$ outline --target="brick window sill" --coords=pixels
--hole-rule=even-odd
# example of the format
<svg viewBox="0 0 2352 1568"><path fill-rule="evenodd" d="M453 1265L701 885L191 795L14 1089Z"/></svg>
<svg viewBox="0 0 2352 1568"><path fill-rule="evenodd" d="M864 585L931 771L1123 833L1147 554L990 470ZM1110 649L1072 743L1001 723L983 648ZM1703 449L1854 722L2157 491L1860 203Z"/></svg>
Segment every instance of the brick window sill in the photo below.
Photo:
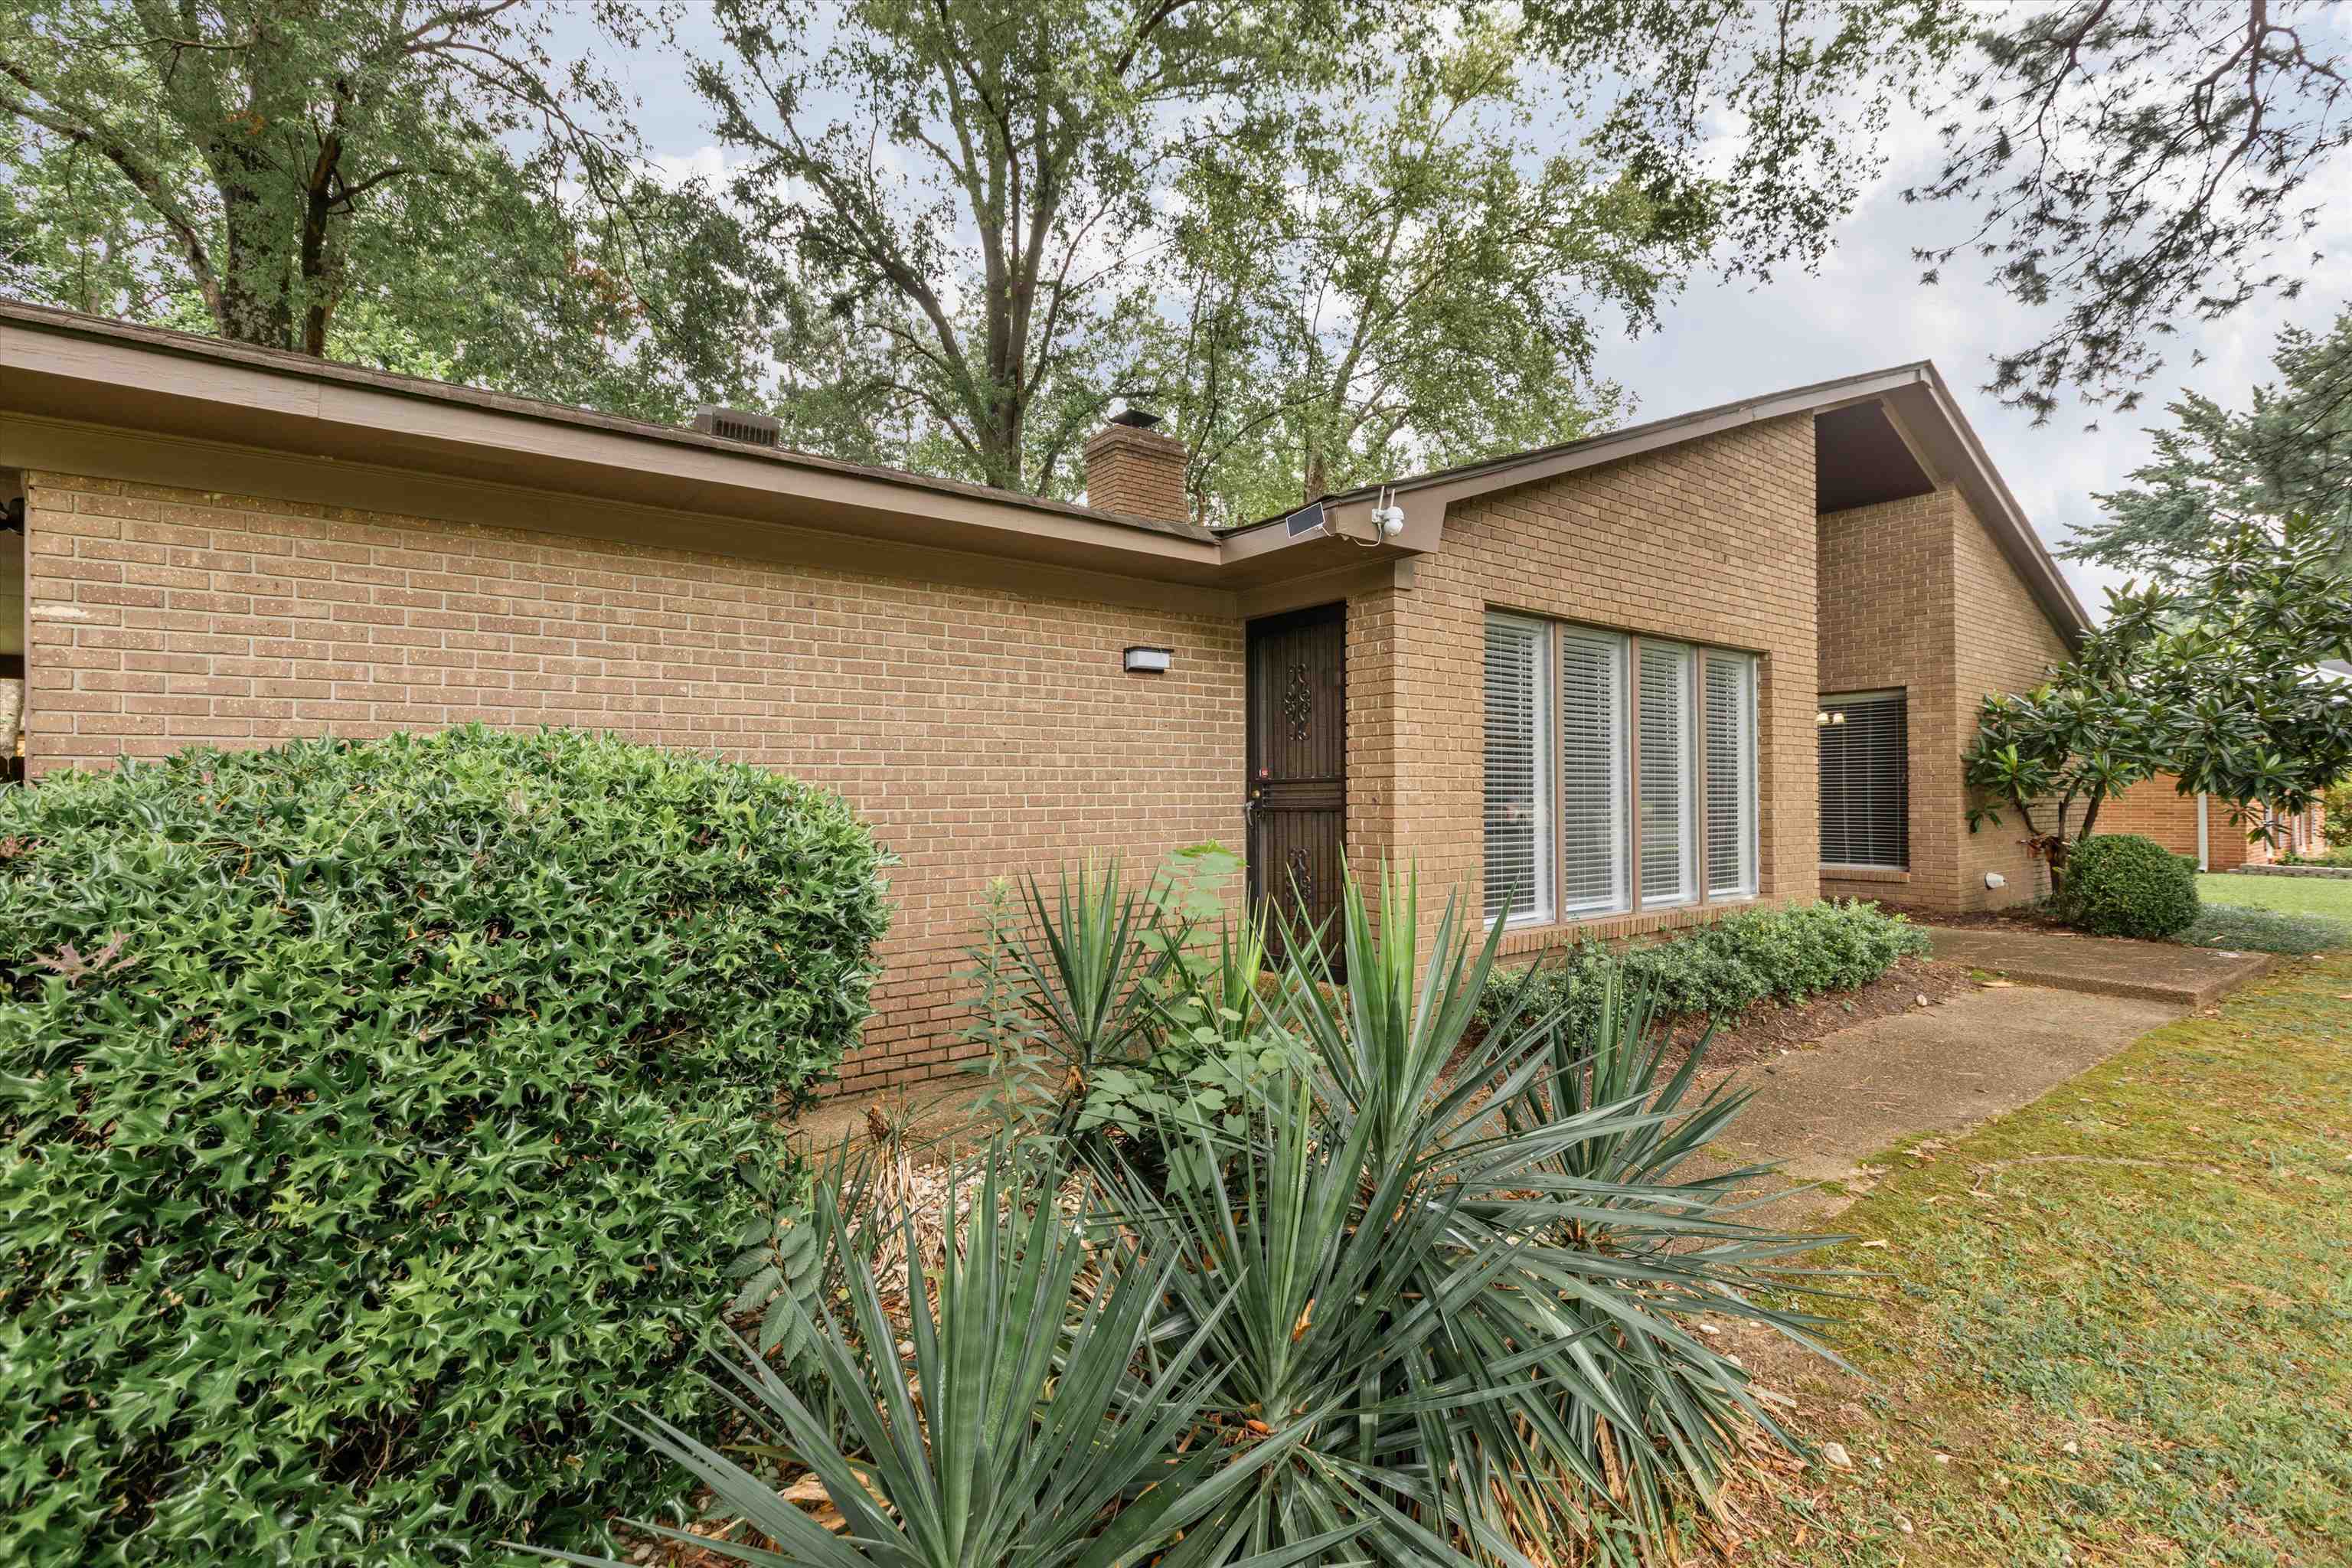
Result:
<svg viewBox="0 0 2352 1568"><path fill-rule="evenodd" d="M1507 927L1498 948L1498 956L1522 955L1570 945L1581 940L1614 941L1699 925L1717 918L1770 901L1759 894L1717 898L1702 904L1685 904L1660 910L1598 915L1579 919Z"/></svg>
<svg viewBox="0 0 2352 1568"><path fill-rule="evenodd" d="M1820 879L1825 882L1836 881L1888 884L1907 884L1913 879L1910 869L1892 868L1824 865L1819 868Z"/></svg>

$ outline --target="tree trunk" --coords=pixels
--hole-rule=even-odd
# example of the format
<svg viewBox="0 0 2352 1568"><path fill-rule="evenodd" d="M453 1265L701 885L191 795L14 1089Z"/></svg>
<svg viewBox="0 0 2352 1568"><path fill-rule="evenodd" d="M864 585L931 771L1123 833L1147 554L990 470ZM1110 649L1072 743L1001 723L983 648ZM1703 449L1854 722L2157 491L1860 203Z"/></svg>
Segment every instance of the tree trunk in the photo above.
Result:
<svg viewBox="0 0 2352 1568"><path fill-rule="evenodd" d="M321 155L305 195L303 225L299 252L299 273L303 296L302 352L316 357L325 358L327 331L334 300L330 277L329 227L332 216L331 185L340 152L339 143L331 141Z"/></svg>
<svg viewBox="0 0 2352 1568"><path fill-rule="evenodd" d="M232 341L277 349L296 348L287 264L282 247L272 243L270 215L262 184L270 174L248 151L236 142L234 128L227 134L216 163L226 240L222 255L219 323L223 335Z"/></svg>

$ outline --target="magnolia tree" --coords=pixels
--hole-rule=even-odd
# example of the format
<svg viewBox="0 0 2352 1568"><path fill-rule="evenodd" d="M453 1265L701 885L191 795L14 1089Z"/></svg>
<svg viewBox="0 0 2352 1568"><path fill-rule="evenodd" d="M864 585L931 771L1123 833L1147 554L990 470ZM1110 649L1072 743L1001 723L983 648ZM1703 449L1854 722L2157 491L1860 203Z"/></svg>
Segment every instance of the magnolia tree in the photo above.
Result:
<svg viewBox="0 0 2352 1568"><path fill-rule="evenodd" d="M2260 805L2292 814L2305 809L2352 771L2352 685L2321 668L2323 661L2352 658L2352 605L2331 530L2298 515L2275 536L2248 529L2216 547L2205 570L2187 588L2137 587L2109 592L2107 619L2042 686L2021 696L1988 696L1981 708L1978 738L1964 755L1965 779L1980 802L1969 814L1972 831L2015 815L2063 889L2068 844L2092 833L2107 797L2161 771L2177 775L2181 793L2215 795L2254 832Z"/></svg>

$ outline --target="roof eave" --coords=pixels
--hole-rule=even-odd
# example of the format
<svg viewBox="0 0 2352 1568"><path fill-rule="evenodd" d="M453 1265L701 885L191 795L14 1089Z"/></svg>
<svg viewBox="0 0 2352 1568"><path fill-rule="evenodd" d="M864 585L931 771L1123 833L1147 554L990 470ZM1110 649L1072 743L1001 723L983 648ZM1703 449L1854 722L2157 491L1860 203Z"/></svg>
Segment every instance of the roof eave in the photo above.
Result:
<svg viewBox="0 0 2352 1568"><path fill-rule="evenodd" d="M568 493L584 500L698 511L1130 574L1149 580L1206 584L1216 576L1221 553L1213 535L1190 524L1166 525L946 481L742 446L716 437L315 361L41 309L0 304L1 414L87 424L386 468L411 465L440 476Z"/></svg>

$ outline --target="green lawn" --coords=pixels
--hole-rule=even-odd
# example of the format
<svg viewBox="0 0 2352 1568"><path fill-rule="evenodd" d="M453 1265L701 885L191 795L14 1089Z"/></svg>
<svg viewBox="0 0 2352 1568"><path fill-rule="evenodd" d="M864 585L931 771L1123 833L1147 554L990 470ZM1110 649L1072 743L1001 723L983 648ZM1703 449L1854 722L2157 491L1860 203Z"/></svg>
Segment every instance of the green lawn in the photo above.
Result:
<svg viewBox="0 0 2352 1568"><path fill-rule="evenodd" d="M1863 1376L1769 1365L1767 1379L1797 1396L1799 1430L1849 1450L1850 1469L1822 1465L1769 1484L1769 1497L1738 1498L1740 1564L1797 1565L2267 1565L2352 1563L2352 958L2298 964L2201 1016L2169 1026L2021 1110L1948 1143L1927 1139L1887 1157L1885 1183L1834 1223L1859 1237L1832 1257L1874 1276L1857 1282L1836 1339Z"/></svg>
<svg viewBox="0 0 2352 1568"><path fill-rule="evenodd" d="M2180 940L2200 946L2291 953L2308 953L2352 948L2352 879L2203 874L2197 879L2204 908L2198 921Z"/></svg>

